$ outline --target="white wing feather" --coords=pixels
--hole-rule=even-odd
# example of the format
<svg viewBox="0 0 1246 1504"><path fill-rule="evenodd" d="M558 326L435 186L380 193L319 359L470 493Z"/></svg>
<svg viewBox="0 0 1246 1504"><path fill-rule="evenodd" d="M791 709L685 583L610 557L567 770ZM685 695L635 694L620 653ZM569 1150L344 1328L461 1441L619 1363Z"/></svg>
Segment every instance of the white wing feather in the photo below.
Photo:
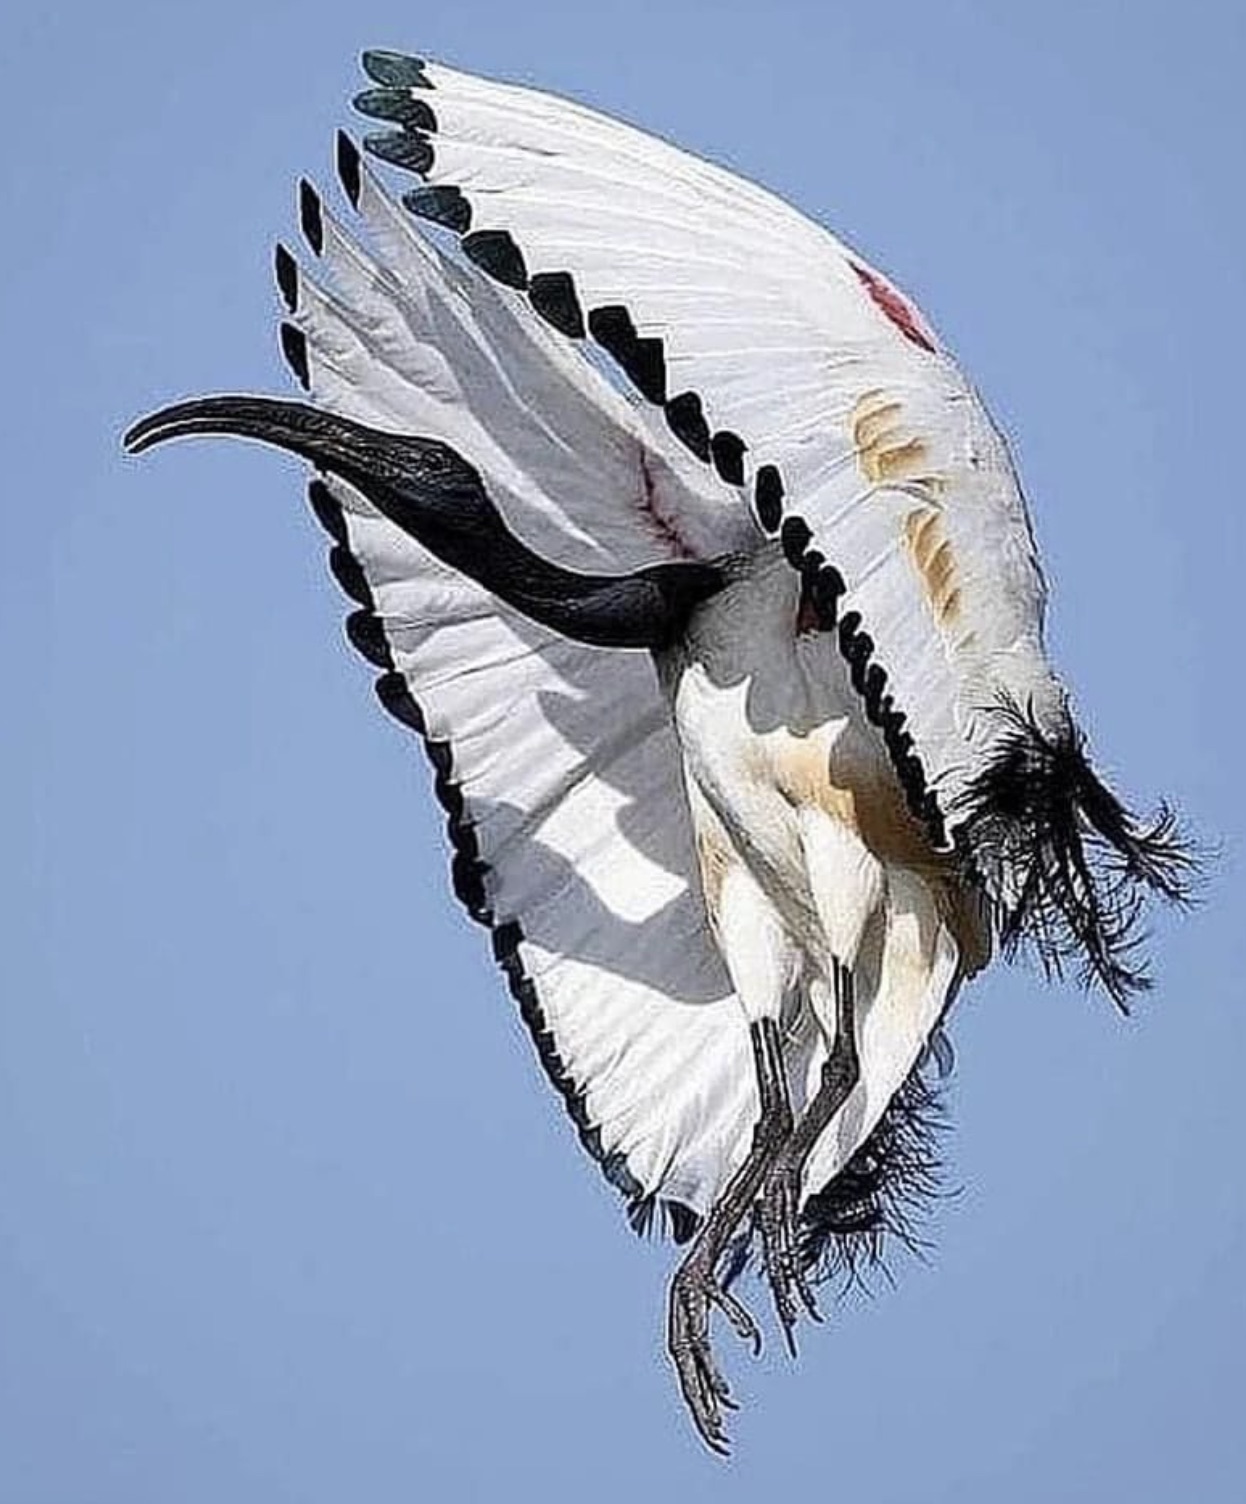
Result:
<svg viewBox="0 0 1246 1504"><path fill-rule="evenodd" d="M442 565L345 482L329 477L322 493L336 511L328 521L365 582L364 613L381 633L369 651L384 673L381 699L420 730L432 752L455 846L455 885L471 912L494 929L494 945L545 1061L590 1148L638 1209L674 1202L704 1215L745 1153L758 1106L747 1029L707 926L678 747L650 659L582 647L523 619L474 582ZM687 546L656 523L642 476L657 477L667 506L679 508L681 536L751 530L746 511L725 509L719 487L654 422L479 271L442 255L364 170L356 201L379 255L358 246L305 186L303 223L329 283L323 287L288 263L282 276L293 322L305 339L305 379L317 403L363 423L436 437L470 455L494 498L533 545L586 568L624 569L676 555ZM901 932L887 934L877 975L863 977L862 1082L818 1149L811 1192L837 1172L869 1133L915 1061L955 982L955 949L942 927L922 957L889 961ZM817 1082L826 1053L820 1040L803 1037L788 1042L789 1079L797 1107Z"/></svg>
<svg viewBox="0 0 1246 1504"><path fill-rule="evenodd" d="M975 714L1003 696L1059 716L1065 703L1041 652L1043 588L1022 500L1004 444L977 396L921 318L882 275L831 235L761 188L591 110L531 90L493 83L431 63L422 65L420 87L372 91L359 99L365 111L398 118L405 98L419 112L399 138L368 138L380 155L418 137L428 183L459 190L470 212L469 251L491 233L507 235L522 259L522 276L570 272L585 312L623 305L639 336L661 338L667 401L689 391L699 397L708 434L733 434L746 445L740 487L719 484L724 548L738 545L738 531L725 526L742 493L755 494L762 467L775 466L782 485L792 561L815 552L843 576L844 643L861 634L886 678L887 710L897 719L887 743L911 796L939 833L991 747L992 721Z"/></svg>

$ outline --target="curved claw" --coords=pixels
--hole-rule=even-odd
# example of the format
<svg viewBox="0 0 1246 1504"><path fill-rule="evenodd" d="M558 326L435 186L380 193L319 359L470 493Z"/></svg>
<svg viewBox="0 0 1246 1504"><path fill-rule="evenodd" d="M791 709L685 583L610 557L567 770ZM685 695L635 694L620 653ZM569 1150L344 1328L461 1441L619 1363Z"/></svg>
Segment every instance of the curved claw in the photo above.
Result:
<svg viewBox="0 0 1246 1504"><path fill-rule="evenodd" d="M762 1350L762 1333L756 1321L739 1300L720 1285L713 1284L709 1292L711 1300L724 1314L741 1340L751 1345L754 1357L760 1357Z"/></svg>
<svg viewBox="0 0 1246 1504"><path fill-rule="evenodd" d="M803 1269L798 1266L793 1273L793 1282L799 1296L807 1314L814 1323L822 1325L825 1319L817 1304L816 1297L805 1276Z"/></svg>
<svg viewBox="0 0 1246 1504"><path fill-rule="evenodd" d="M759 1219L763 1245L764 1262L778 1319L783 1331L788 1352L794 1359L797 1355L795 1329L799 1314L797 1300L812 1320L820 1323L823 1319L804 1273L800 1257L797 1231L801 1180L799 1168L788 1160L782 1159L772 1167L763 1188Z"/></svg>
<svg viewBox="0 0 1246 1504"><path fill-rule="evenodd" d="M708 1339L708 1302L701 1291L683 1289L677 1281L672 1285L669 1319L668 1346L685 1404L700 1436L710 1449L720 1453L725 1451L726 1439L721 1420L720 1403L727 1386L714 1366Z"/></svg>
<svg viewBox="0 0 1246 1504"><path fill-rule="evenodd" d="M684 1402L703 1441L715 1452L725 1455L728 1444L722 1421L722 1409L732 1407L728 1387L714 1364L709 1337L709 1312L716 1306L757 1355L761 1349L761 1331L750 1314L717 1276L717 1269L761 1192L767 1171L792 1133L792 1116L781 1071L781 1044L774 1019L763 1019L750 1026L762 1108L747 1157L731 1177L700 1229L697 1238L671 1281L669 1301L668 1350L675 1367Z"/></svg>
<svg viewBox="0 0 1246 1504"><path fill-rule="evenodd" d="M698 1262L683 1265L671 1281L667 1344L684 1400L700 1437L713 1452L725 1456L729 1451L729 1442L723 1423L722 1410L738 1408L714 1360L709 1333L709 1313L715 1305L725 1314L740 1338L751 1343L755 1353L760 1352L761 1334L756 1322L740 1302L719 1286L711 1269Z"/></svg>

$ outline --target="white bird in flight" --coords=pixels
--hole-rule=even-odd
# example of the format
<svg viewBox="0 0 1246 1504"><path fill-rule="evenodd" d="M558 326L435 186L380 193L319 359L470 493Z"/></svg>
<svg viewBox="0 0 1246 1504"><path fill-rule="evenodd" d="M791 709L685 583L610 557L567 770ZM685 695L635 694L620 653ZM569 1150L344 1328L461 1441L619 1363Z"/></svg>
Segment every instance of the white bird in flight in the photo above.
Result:
<svg viewBox="0 0 1246 1504"><path fill-rule="evenodd" d="M278 246L282 348L311 403L226 395L183 402L140 421L125 438L133 453L175 436L231 434L300 454L315 468L310 501L332 540L331 569L356 605L349 638L377 668L381 703L424 739L448 819L455 890L491 941L549 1076L638 1229L660 1221L688 1248L671 1283L666 1341L691 1418L709 1447L724 1451L728 1389L710 1347L713 1310L756 1346L760 1330L731 1287L754 1243L788 1342L817 1282L873 1255L932 1172L926 1063L957 990L1000 949L1029 945L1051 974L1071 966L1121 1004L1148 980L1137 950L1143 898L1183 899L1194 864L1167 809L1144 828L1099 780L1043 644L1045 587L1022 494L1003 437L928 322L880 271L766 190L584 107L393 52L369 51L357 110L386 124L362 148L403 175L396 197L342 133L336 159L351 231L305 180L298 200L313 276Z"/></svg>

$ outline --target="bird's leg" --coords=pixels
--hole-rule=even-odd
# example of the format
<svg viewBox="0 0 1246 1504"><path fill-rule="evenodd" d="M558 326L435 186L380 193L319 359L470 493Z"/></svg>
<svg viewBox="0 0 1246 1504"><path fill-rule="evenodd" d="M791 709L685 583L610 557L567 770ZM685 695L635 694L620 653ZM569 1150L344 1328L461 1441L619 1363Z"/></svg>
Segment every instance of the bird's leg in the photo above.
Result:
<svg viewBox="0 0 1246 1504"><path fill-rule="evenodd" d="M728 1386L714 1363L709 1333L709 1314L714 1306L721 1310L740 1336L760 1352L761 1334L753 1318L717 1278L717 1267L734 1233L752 1209L767 1174L790 1137L793 1121L782 1057L782 1045L776 1020L766 1017L751 1024L750 1033L761 1104L748 1155L711 1210L691 1248L672 1279L669 1298L668 1351L675 1366L683 1397L701 1437L711 1449L724 1455L728 1445L722 1422L721 1407L732 1405Z"/></svg>
<svg viewBox="0 0 1246 1504"><path fill-rule="evenodd" d="M885 898L885 870L854 828L811 804L798 811L800 837L811 893L824 935L825 953L831 957L829 999L821 980L810 987L810 1003L828 1040L828 1054L819 1088L805 1110L790 1142L767 1178L759 1214L765 1262L778 1317L792 1352L799 1302L817 1320L816 1304L804 1273L799 1247L799 1218L804 1168L813 1147L847 1099L859 1077L855 1021L854 965L865 935Z"/></svg>
<svg viewBox="0 0 1246 1504"><path fill-rule="evenodd" d="M746 863L738 856L728 829L695 778L688 779L690 807L698 837L708 915L737 1000L748 1025L759 1107L748 1151L711 1208L698 1235L672 1279L669 1297L668 1346L686 1405L703 1440L714 1451L724 1453L728 1446L722 1423L722 1407L731 1405L728 1387L714 1363L709 1330L711 1310L716 1306L757 1353L762 1338L757 1324L719 1278L719 1266L738 1229L751 1217L766 1174L792 1131L793 1122L779 1022L802 963L802 954L780 914ZM732 1161L740 1151L732 1145Z"/></svg>
<svg viewBox="0 0 1246 1504"><path fill-rule="evenodd" d="M806 1279L798 1241L799 1215L805 1165L817 1141L843 1106L858 1081L860 1072L855 1026L855 991L852 971L836 960L832 961L836 1027L834 1040L823 1069L820 1085L775 1158L765 1178L759 1217L765 1265L778 1315L790 1352L795 1353L794 1329L798 1314L797 1298L814 1320L821 1320L812 1291Z"/></svg>

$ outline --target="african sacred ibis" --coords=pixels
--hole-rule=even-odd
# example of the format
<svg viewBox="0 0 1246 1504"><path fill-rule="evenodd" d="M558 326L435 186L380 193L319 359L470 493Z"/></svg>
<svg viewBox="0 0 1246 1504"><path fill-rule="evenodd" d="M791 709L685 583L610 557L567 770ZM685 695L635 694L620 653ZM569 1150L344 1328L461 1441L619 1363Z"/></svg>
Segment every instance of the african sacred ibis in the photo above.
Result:
<svg viewBox="0 0 1246 1504"><path fill-rule="evenodd" d="M448 818L456 893L484 925L553 1084L638 1227L659 1218L688 1249L671 1286L667 1341L685 1400L705 1442L721 1450L727 1389L710 1352L711 1311L756 1343L759 1329L729 1287L754 1239L788 1340L815 1282L869 1252L928 1174L931 1095L919 1072L957 990L1001 948L1029 944L1051 973L1071 964L1120 1003L1147 980L1135 951L1145 893L1180 901L1192 868L1168 811L1144 829L1095 774L1042 640L1045 588L1025 507L1003 438L928 323L880 271L766 191L583 107L395 53L368 52L357 109L388 124L363 150L405 174L395 197L341 134L336 165L358 239L304 181L299 216L316 275L277 248L284 353L312 403L224 395L185 402L143 419L125 440L134 453L171 437L228 433L280 446L312 464L311 504L332 539L331 568L358 607L347 623L353 644L378 668L380 701L424 739Z"/></svg>

